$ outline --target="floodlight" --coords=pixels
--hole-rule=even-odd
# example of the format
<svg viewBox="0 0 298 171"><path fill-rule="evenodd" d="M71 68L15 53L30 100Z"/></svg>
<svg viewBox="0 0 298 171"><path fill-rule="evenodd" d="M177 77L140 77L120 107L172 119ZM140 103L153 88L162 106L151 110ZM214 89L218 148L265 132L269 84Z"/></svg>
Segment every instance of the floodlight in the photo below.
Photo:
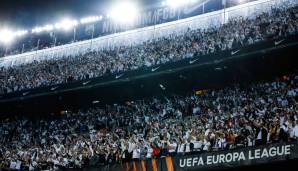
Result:
<svg viewBox="0 0 298 171"><path fill-rule="evenodd" d="M166 2L168 5L169 6L173 8L176 8L181 6L185 4L186 4L186 0L167 0Z"/></svg>
<svg viewBox="0 0 298 171"><path fill-rule="evenodd" d="M34 27L36 28L32 29L32 33L37 33L45 31L50 31L54 29L54 26L52 25L47 25L40 27Z"/></svg>
<svg viewBox="0 0 298 171"><path fill-rule="evenodd" d="M107 16L111 17L112 19L121 23L129 23L133 22L136 18L138 12L137 5L131 2L127 1L126 2L122 2L116 5L115 6Z"/></svg>
<svg viewBox="0 0 298 171"><path fill-rule="evenodd" d="M238 0L238 4L241 4L246 3L246 0Z"/></svg>
<svg viewBox="0 0 298 171"><path fill-rule="evenodd" d="M199 0L167 0L165 1L161 4L166 5L167 5L173 8L176 8L186 5L197 2Z"/></svg>
<svg viewBox="0 0 298 171"><path fill-rule="evenodd" d="M63 20L59 23L56 23L55 26L56 29L62 29L67 31L68 30L69 30L78 25L78 21L76 20L65 19Z"/></svg>
<svg viewBox="0 0 298 171"><path fill-rule="evenodd" d="M18 36L22 36L27 34L29 32L26 30L22 30L15 32L15 35Z"/></svg>
<svg viewBox="0 0 298 171"><path fill-rule="evenodd" d="M47 25L43 27L43 30L48 31L50 31L54 29L54 26L52 25Z"/></svg>
<svg viewBox="0 0 298 171"><path fill-rule="evenodd" d="M82 18L80 21L81 25L82 24L90 23L98 21L102 19L102 16L92 16L90 17Z"/></svg>
<svg viewBox="0 0 298 171"><path fill-rule="evenodd" d="M4 30L0 30L0 42L7 44L12 42L15 36L15 34L11 31L7 29L2 29Z"/></svg>
<svg viewBox="0 0 298 171"><path fill-rule="evenodd" d="M42 31L42 27L36 27L32 29L32 33L38 33Z"/></svg>

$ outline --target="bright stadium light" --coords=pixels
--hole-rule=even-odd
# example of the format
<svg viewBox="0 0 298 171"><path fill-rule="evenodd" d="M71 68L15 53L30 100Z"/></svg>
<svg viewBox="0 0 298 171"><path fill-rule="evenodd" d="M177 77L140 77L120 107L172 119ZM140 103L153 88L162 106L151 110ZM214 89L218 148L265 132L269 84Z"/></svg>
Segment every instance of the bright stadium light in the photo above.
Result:
<svg viewBox="0 0 298 171"><path fill-rule="evenodd" d="M171 7L174 8L176 8L186 4L186 0L166 0L166 4Z"/></svg>
<svg viewBox="0 0 298 171"><path fill-rule="evenodd" d="M114 7L108 15L109 16L114 20L121 23L129 23L133 22L136 18L138 13L137 5L129 1L124 1L126 2L121 2L118 4L114 6Z"/></svg>
<svg viewBox="0 0 298 171"><path fill-rule="evenodd" d="M55 28L54 27L53 25L47 25L43 27L43 30L46 31L51 31Z"/></svg>
<svg viewBox="0 0 298 171"><path fill-rule="evenodd" d="M167 0L165 1L161 4L166 5L167 5L173 8L177 8L182 6L185 5L197 2L199 0Z"/></svg>
<svg viewBox="0 0 298 171"><path fill-rule="evenodd" d="M31 32L34 33L38 33L42 31L42 27L36 27L34 28L33 28Z"/></svg>
<svg viewBox="0 0 298 171"><path fill-rule="evenodd" d="M50 31L54 29L54 26L52 25L46 25L42 27L34 27L36 28L32 29L32 33L39 33L45 31Z"/></svg>
<svg viewBox="0 0 298 171"><path fill-rule="evenodd" d="M26 30L20 30L14 33L16 34L14 35L18 36L22 36L28 34L28 31Z"/></svg>
<svg viewBox="0 0 298 171"><path fill-rule="evenodd" d="M55 24L55 28L58 29L62 29L67 31L68 30L69 30L78 25L78 21L77 20L65 19L60 22Z"/></svg>
<svg viewBox="0 0 298 171"><path fill-rule="evenodd" d="M0 42L5 43L3 44L8 44L12 42L15 37L15 34L11 31L7 29L2 29L4 30L0 30Z"/></svg>
<svg viewBox="0 0 298 171"><path fill-rule="evenodd" d="M247 0L238 0L238 4L241 4L246 3Z"/></svg>
<svg viewBox="0 0 298 171"><path fill-rule="evenodd" d="M82 18L80 21L81 24L83 24L95 22L102 20L103 17L101 16L92 16L90 17Z"/></svg>

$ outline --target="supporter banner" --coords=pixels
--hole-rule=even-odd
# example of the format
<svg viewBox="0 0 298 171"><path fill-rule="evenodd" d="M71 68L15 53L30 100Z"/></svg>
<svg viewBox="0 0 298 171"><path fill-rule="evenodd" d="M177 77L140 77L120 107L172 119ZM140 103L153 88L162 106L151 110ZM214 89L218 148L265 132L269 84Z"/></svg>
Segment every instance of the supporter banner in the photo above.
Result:
<svg viewBox="0 0 298 171"><path fill-rule="evenodd" d="M238 149L226 151L218 152L207 153L195 155L191 155L178 157L173 157L172 161L173 161L174 170L177 171L191 170L218 169L222 169L243 166L253 165L272 162L278 161L282 161L292 159L298 159L298 143L289 143L287 144L277 144L257 147L249 148Z"/></svg>
<svg viewBox="0 0 298 171"><path fill-rule="evenodd" d="M102 34L113 33L127 30L135 28L143 27L173 21L179 19L195 16L201 14L212 11L219 10L222 8L222 2L217 0L201 0L196 3L191 3L193 4L186 5L180 8L175 8L167 6L163 6L149 9L142 12L138 15L136 20L134 22L127 24L120 23L116 21L113 21L113 19L107 19L103 21L101 25L99 25L99 30Z"/></svg>

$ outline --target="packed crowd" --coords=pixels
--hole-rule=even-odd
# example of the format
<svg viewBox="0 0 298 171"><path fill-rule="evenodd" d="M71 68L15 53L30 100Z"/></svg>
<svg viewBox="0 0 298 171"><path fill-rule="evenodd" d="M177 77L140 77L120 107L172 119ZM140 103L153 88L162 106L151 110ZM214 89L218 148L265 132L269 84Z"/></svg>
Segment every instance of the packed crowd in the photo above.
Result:
<svg viewBox="0 0 298 171"><path fill-rule="evenodd" d="M26 168L30 170L37 169L77 168L88 166L104 165L142 159L158 158L169 155L173 156L210 151L226 150L272 143L294 141L298 141L298 74L268 82L253 83L245 86L237 85L215 90L207 90L204 94L184 96L175 96L142 100L135 102L127 102L123 104L106 105L105 107L89 109L85 111L69 112L52 119L41 119L9 118L0 122L0 168L10 168L15 169Z"/></svg>
<svg viewBox="0 0 298 171"><path fill-rule="evenodd" d="M170 62L174 62L183 59L195 56L204 55L221 51L238 48L256 43L261 41L294 35L298 33L298 7L288 9L286 8L272 9L271 13L263 13L254 19L240 18L230 19L228 23L216 28L211 28L204 30L188 30L184 35L171 35L167 37L160 38L145 42L141 45L129 47L121 47L111 50L93 51L74 57L69 56L58 59L54 59L37 62L37 61L27 64L6 68L0 68L0 94L4 94L22 90L70 82L78 80L82 80L130 70L135 70L144 67L149 67Z"/></svg>

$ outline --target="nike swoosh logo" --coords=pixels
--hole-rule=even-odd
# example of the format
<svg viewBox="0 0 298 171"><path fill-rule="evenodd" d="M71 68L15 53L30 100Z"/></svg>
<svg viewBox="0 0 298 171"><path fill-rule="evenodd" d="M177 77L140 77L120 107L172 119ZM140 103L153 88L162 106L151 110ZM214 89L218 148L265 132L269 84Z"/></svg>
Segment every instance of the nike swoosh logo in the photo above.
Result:
<svg viewBox="0 0 298 171"><path fill-rule="evenodd" d="M95 104L100 103L98 102L100 101L96 100L91 103Z"/></svg>
<svg viewBox="0 0 298 171"><path fill-rule="evenodd" d="M56 90L59 86L55 87L53 87L49 90L53 91Z"/></svg>
<svg viewBox="0 0 298 171"><path fill-rule="evenodd" d="M167 89L161 84L158 86L160 86L162 90L163 90Z"/></svg>
<svg viewBox="0 0 298 171"><path fill-rule="evenodd" d="M238 51L233 51L232 50L231 55L233 55L237 54L240 50L236 50Z"/></svg>
<svg viewBox="0 0 298 171"><path fill-rule="evenodd" d="M29 94L31 92L25 92L21 95L25 96Z"/></svg>
<svg viewBox="0 0 298 171"><path fill-rule="evenodd" d="M183 13L185 14L189 14L193 12L199 8L203 5L203 3L199 3L193 6L189 6L185 8L184 7ZM206 1L205 2L206 4Z"/></svg>
<svg viewBox="0 0 298 171"><path fill-rule="evenodd" d="M81 84L85 85L89 84L91 81L86 81L88 82L84 82Z"/></svg>
<svg viewBox="0 0 298 171"><path fill-rule="evenodd" d="M118 79L124 75L125 74L119 74L121 75L116 75L115 78Z"/></svg>
<svg viewBox="0 0 298 171"><path fill-rule="evenodd" d="M280 44L285 40L283 39L279 41L276 41L274 42L275 46L279 45Z"/></svg>
<svg viewBox="0 0 298 171"><path fill-rule="evenodd" d="M154 72L160 68L160 65L159 67L153 68L152 67L151 71Z"/></svg>
<svg viewBox="0 0 298 171"><path fill-rule="evenodd" d="M196 59L195 60L191 60L190 59L189 64L192 64L199 60L200 59Z"/></svg>

